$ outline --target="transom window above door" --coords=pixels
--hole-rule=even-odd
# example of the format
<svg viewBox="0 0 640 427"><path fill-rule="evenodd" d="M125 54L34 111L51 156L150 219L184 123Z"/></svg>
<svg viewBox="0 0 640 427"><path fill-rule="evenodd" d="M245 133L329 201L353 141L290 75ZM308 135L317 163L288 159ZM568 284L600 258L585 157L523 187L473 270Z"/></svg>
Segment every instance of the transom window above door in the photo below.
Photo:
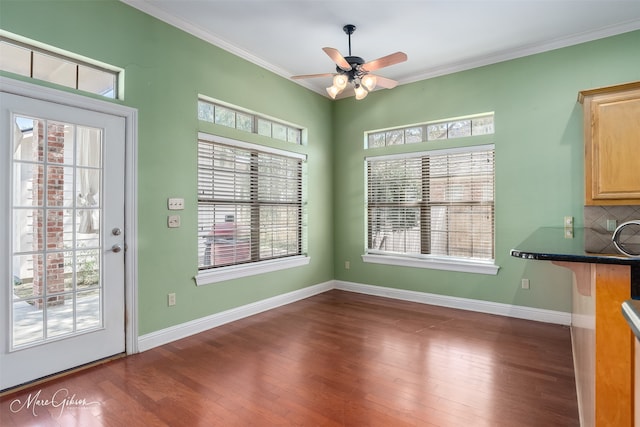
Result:
<svg viewBox="0 0 640 427"><path fill-rule="evenodd" d="M119 71L61 54L23 42L6 37L0 35L0 70L20 75L103 96L107 98L119 98L118 87Z"/></svg>

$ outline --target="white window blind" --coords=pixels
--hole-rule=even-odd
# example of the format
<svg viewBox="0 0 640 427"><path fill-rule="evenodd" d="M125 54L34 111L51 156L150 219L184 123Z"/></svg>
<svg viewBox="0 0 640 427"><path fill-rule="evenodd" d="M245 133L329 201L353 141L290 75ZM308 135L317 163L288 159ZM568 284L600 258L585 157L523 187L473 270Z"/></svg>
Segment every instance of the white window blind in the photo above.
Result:
<svg viewBox="0 0 640 427"><path fill-rule="evenodd" d="M368 216L368 253L403 255L415 257L435 256L479 260L492 260L494 256L494 154L493 145L452 150L446 150L390 156L373 157L367 158Z"/></svg>
<svg viewBox="0 0 640 427"><path fill-rule="evenodd" d="M264 151L247 143L228 144L200 138L198 144L198 188L199 270L261 261L298 255L302 254L302 172L303 156Z"/></svg>

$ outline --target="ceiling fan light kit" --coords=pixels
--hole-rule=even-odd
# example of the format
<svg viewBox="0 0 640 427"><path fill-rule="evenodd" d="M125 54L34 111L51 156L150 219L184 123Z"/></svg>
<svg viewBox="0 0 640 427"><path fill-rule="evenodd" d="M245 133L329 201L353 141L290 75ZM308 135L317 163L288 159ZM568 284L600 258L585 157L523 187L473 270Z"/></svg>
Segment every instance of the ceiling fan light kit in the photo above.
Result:
<svg viewBox="0 0 640 427"><path fill-rule="evenodd" d="M398 85L396 81L372 74L370 73L381 68L396 64L407 60L407 55L402 52L398 52L382 57L370 62L366 62L360 57L351 55L351 36L357 28L353 25L344 25L343 30L348 36L349 52L348 56L342 56L338 50L328 47L322 49L332 60L336 65L336 74L317 74L293 76L292 79L296 79L311 78L333 76L333 83L331 87L326 88L327 94L334 100L349 84L353 85L356 100L364 99L370 91L374 90L377 86L390 89Z"/></svg>

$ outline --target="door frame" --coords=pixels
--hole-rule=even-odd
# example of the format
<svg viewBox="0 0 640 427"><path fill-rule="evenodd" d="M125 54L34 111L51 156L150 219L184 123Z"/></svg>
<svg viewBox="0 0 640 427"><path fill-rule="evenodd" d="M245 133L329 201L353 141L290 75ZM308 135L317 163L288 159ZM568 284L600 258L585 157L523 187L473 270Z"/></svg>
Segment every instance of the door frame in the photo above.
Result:
<svg viewBox="0 0 640 427"><path fill-rule="evenodd" d="M35 99L98 112L125 118L125 214L124 218L125 252L125 348L126 354L138 353L138 305L137 301L138 291L137 285L138 271L137 238L137 203L138 199L137 160L138 130L138 113L137 109L107 101L34 84L29 82L21 81L0 76L0 92L4 92ZM3 199L0 203L0 209L7 209ZM8 261L0 259L0 264Z"/></svg>

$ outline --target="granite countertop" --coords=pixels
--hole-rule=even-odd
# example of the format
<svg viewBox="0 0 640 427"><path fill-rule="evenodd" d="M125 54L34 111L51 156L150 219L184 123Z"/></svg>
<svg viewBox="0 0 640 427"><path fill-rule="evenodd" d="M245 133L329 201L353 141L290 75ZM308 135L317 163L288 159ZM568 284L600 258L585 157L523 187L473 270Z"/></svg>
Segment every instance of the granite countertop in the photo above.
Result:
<svg viewBox="0 0 640 427"><path fill-rule="evenodd" d="M637 338L640 339L640 301L636 300L628 300L622 303L622 312L629 325Z"/></svg>
<svg viewBox="0 0 640 427"><path fill-rule="evenodd" d="M533 232L530 236L515 248L510 251L511 256L525 259L576 262L606 264L614 264L631 265L636 267L640 266L640 257L630 257L617 253L612 245L610 234L606 234L587 228L572 228L572 237L565 237L565 229L561 227L542 227Z"/></svg>

